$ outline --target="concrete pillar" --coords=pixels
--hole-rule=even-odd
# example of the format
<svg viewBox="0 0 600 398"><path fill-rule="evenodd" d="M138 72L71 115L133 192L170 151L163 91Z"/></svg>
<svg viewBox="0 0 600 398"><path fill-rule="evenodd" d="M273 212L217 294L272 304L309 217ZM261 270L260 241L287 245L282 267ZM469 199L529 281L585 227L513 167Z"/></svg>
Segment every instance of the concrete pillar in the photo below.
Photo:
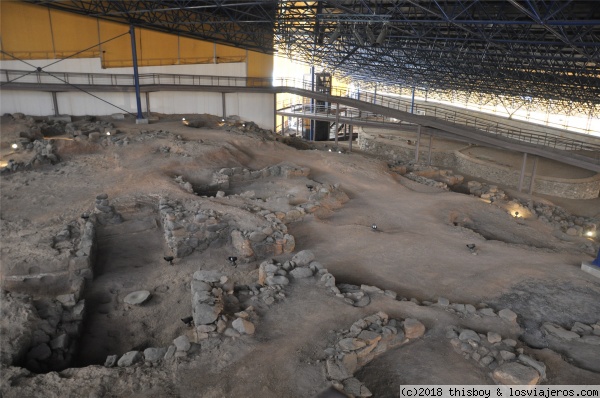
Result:
<svg viewBox="0 0 600 398"><path fill-rule="evenodd" d="M529 193L531 196L532 192L533 194L534 184L537 168L538 156L535 156L534 158L533 167L531 175L530 183L529 188Z"/></svg>
<svg viewBox="0 0 600 398"><path fill-rule="evenodd" d="M422 129L421 125L418 125L417 136L415 154L415 163L418 163L419 159L419 150L421 134L421 129Z"/></svg>
<svg viewBox="0 0 600 398"><path fill-rule="evenodd" d="M145 92L146 111L147 118L149 118L151 117L150 100L150 94L149 92Z"/></svg>
<svg viewBox="0 0 600 398"><path fill-rule="evenodd" d="M352 152L352 148L353 134L353 125L350 125L349 128L349 152Z"/></svg>
<svg viewBox="0 0 600 398"><path fill-rule="evenodd" d="M226 93L224 92L222 92L222 117L225 118L227 117L226 106Z"/></svg>
<svg viewBox="0 0 600 398"><path fill-rule="evenodd" d="M527 153L524 153L523 156L523 161L522 165L521 172L518 185L518 192L521 192L523 184L527 161Z"/></svg>
<svg viewBox="0 0 600 398"><path fill-rule="evenodd" d="M60 115L58 106L57 97L57 93L53 91L52 93L51 91L52 97L54 110L54 114L55 116L59 116Z"/></svg>

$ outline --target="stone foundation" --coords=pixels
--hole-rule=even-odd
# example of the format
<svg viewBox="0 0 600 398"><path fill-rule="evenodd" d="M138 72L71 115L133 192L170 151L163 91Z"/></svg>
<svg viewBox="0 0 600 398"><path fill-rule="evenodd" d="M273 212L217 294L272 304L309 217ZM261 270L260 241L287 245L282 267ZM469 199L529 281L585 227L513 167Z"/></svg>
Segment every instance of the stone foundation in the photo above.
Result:
<svg viewBox="0 0 600 398"><path fill-rule="evenodd" d="M469 156L459 150L445 152L435 151L431 152L431 163L437 166L451 168L459 172L500 184L509 186L516 189L519 182L520 170L514 170L508 167L492 164ZM565 179L536 175L534 185L534 193L573 199L596 199L600 194L600 173L592 177L577 179ZM415 147L408 148L386 142L377 141L374 135L360 132L358 140L359 149L384 157L392 161L414 162L415 156ZM428 149L425 144L419 152L419 159L428 159ZM526 173L523 182L523 188L528 189L532 173Z"/></svg>

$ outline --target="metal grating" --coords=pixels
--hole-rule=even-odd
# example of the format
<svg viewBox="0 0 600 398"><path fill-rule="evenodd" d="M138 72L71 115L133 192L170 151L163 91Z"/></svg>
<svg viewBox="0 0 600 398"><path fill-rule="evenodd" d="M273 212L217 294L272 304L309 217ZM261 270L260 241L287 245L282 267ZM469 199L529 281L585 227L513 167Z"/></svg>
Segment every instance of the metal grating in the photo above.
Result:
<svg viewBox="0 0 600 398"><path fill-rule="evenodd" d="M449 99L461 96L480 103L516 102L530 110L541 109L600 118L600 7L597 0L375 0L255 1L229 0L201 1L167 0L145 1L103 0L59 1L26 0L31 3L162 31L194 37L268 53L279 51L299 61L318 66L354 81L377 83L391 91L400 92L408 87L427 92L430 97Z"/></svg>

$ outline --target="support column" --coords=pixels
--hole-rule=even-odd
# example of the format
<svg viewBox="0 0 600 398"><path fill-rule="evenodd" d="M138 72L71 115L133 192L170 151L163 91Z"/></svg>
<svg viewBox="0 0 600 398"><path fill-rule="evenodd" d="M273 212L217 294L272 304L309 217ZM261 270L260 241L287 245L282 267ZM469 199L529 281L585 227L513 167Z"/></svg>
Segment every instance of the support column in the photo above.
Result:
<svg viewBox="0 0 600 398"><path fill-rule="evenodd" d="M137 111L136 124L147 124L149 119L144 119L142 113L142 112L139 81L139 77L137 59L136 42L135 33L135 29L134 25L130 25L130 35L131 39L132 55L134 75L134 79L136 98Z"/></svg>
<svg viewBox="0 0 600 398"><path fill-rule="evenodd" d="M374 94L372 103L375 104L376 104L377 88L377 83L375 83Z"/></svg>
<svg viewBox="0 0 600 398"><path fill-rule="evenodd" d="M310 67L311 79L311 91L315 92L315 69L314 65ZM310 141L314 141L315 129L315 121L314 119L310 119L310 133L309 138ZM315 112L315 102L314 98L310 98L310 112L313 113Z"/></svg>
<svg viewBox="0 0 600 398"><path fill-rule="evenodd" d="M338 135L339 127L340 109L340 105L339 103L335 105L337 106L336 110L336 116L335 133L334 138L336 148L338 145Z"/></svg>
<svg viewBox="0 0 600 398"><path fill-rule="evenodd" d="M222 92L222 117L224 120L227 116L226 107L226 93L224 92Z"/></svg>
<svg viewBox="0 0 600 398"><path fill-rule="evenodd" d="M57 97L57 93L53 91L52 93L51 91L52 97L54 110L54 114L55 116L59 116L60 115L58 107Z"/></svg>
<svg viewBox="0 0 600 398"><path fill-rule="evenodd" d="M531 196L532 192L533 194L534 184L537 168L538 156L535 156L534 158L533 167L531 175L530 183L529 188L529 193Z"/></svg>
<svg viewBox="0 0 600 398"><path fill-rule="evenodd" d="M518 192L521 192L523 184L526 167L527 161L527 153L524 153L523 156L523 160L521 172L519 180L518 188Z"/></svg>
<svg viewBox="0 0 600 398"><path fill-rule="evenodd" d="M420 144L421 132L422 126L420 125L418 125L417 136L416 146L415 155L415 163L418 163L419 159L419 148Z"/></svg>
<svg viewBox="0 0 600 398"><path fill-rule="evenodd" d="M353 134L353 125L350 125L349 128L349 135L350 133L349 140L349 152L352 152L352 148Z"/></svg>
<svg viewBox="0 0 600 398"><path fill-rule="evenodd" d="M415 91L415 87L412 88L411 104L411 108L410 113L413 114L414 112L414 107Z"/></svg>
<svg viewBox="0 0 600 398"><path fill-rule="evenodd" d="M151 116L150 103L150 94L149 92L145 92L146 109L146 113L148 120Z"/></svg>
<svg viewBox="0 0 600 398"><path fill-rule="evenodd" d="M429 141L429 145L428 156L427 165L429 166L431 163L432 145L433 141L433 134L430 134Z"/></svg>

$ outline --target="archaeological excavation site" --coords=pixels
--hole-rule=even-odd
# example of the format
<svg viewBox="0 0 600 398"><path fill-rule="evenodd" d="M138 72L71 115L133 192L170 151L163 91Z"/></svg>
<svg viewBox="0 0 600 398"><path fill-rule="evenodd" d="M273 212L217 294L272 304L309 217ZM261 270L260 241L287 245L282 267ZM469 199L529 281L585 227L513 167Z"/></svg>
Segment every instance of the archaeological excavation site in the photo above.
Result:
<svg viewBox="0 0 600 398"><path fill-rule="evenodd" d="M487 385L491 386L600 385L600 72L599 11L589 1L545 2L535 10L545 23L532 19L531 1L480 1L464 10L462 2L366 0L320 1L30 1L1 1L0 126L0 396L5 398L286 397L400 397L403 385ZM539 56L539 45L557 57ZM568 19L560 33L553 28Z"/></svg>

